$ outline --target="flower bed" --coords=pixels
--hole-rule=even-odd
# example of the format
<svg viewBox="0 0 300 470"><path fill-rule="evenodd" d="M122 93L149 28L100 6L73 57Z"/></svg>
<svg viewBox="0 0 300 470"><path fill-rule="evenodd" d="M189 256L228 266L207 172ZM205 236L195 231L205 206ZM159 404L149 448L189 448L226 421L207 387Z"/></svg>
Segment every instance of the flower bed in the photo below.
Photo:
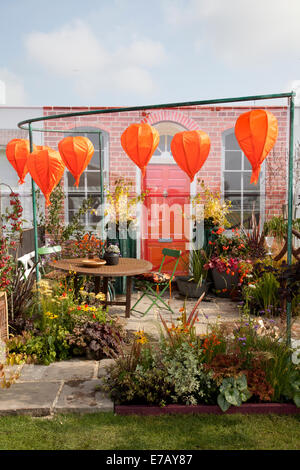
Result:
<svg viewBox="0 0 300 470"><path fill-rule="evenodd" d="M137 413L157 414L176 412L182 413L225 412L259 412L298 413L300 402L300 378L299 357L294 355L291 361L291 351L279 333L279 329L270 322L265 325L249 319L243 319L230 330L224 325L211 325L206 334L197 335L195 325L198 319L198 310L200 299L188 317L184 307L181 311L181 317L174 323L169 324L161 317L163 328L159 343L150 345L143 331L137 332L130 354L126 353L120 355L108 370L104 388L115 402L116 413L128 414Z"/></svg>
<svg viewBox="0 0 300 470"><path fill-rule="evenodd" d="M223 413L219 406L213 405L167 405L163 407L155 406L133 405L115 405L114 409L114 413L120 415L132 415L153 416L157 416L167 414L227 414L267 414L290 415L300 414L300 408L293 404L275 403L271 403L267 404L263 403L247 403L237 407L232 407Z"/></svg>

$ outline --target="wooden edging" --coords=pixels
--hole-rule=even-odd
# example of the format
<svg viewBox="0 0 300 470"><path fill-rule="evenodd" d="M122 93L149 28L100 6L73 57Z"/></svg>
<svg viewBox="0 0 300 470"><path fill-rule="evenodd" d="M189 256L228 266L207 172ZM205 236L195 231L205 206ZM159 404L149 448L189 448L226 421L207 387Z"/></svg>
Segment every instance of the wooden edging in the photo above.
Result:
<svg viewBox="0 0 300 470"><path fill-rule="evenodd" d="M300 408L298 408L293 404L269 403L261 403L257 404L253 403L244 403L240 407L232 406L224 413L217 405L167 405L163 407L158 406L136 405L115 405L114 410L115 414L120 415L136 415L155 416L167 414L214 414L218 415L227 414L276 414L280 415L289 414L300 414Z"/></svg>

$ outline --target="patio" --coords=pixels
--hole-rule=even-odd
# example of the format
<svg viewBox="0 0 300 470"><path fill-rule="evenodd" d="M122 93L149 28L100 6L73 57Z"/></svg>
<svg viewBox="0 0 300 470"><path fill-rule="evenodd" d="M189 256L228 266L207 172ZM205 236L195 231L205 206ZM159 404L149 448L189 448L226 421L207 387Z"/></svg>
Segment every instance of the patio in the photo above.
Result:
<svg viewBox="0 0 300 470"><path fill-rule="evenodd" d="M18 373L19 377L14 385L1 391L0 416L12 415L51 416L58 413L80 413L109 412L114 410L114 403L105 392L101 391L102 377L106 375L106 367L113 363L114 359L103 359L99 361L83 359L72 359L67 361L54 362L48 366L28 364L6 366L5 371L8 375ZM208 295L201 303L199 307L199 320L196 324L197 334L205 334L209 324L224 323L229 327L234 327L240 316L238 304L228 299L215 297ZM153 309L144 318L132 312L130 319L124 317L124 307L110 306L110 313L113 317L120 316L126 329L132 333L143 329L153 343L159 340L159 318L158 311ZM175 311L179 311L185 299L175 291L169 304ZM293 322L292 329L292 339L300 341L300 317ZM186 304L187 311L191 311L197 299L187 299ZM168 321L171 317L169 312L160 310L160 312ZM133 302L137 299L139 294L135 293L132 297ZM147 301L143 301L143 307L147 308ZM122 301L124 296L118 296L118 300ZM168 301L167 294L164 299Z"/></svg>

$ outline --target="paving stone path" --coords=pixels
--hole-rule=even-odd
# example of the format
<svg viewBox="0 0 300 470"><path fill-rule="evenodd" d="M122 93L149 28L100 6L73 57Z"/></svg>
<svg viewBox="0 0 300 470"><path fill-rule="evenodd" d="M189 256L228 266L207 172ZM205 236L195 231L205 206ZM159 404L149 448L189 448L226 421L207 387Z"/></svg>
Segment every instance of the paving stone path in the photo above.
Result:
<svg viewBox="0 0 300 470"><path fill-rule="evenodd" d="M19 372L19 379L8 389L0 389L0 415L25 414L36 416L50 416L56 413L66 413L70 412L85 413L104 411L113 411L114 407L113 403L110 399L101 389L102 379L106 372L106 367L114 361L110 359L104 359L100 361L81 359L73 359L54 363L48 366L36 365L25 365L6 367L6 372L8 376L12 373ZM209 324L219 322L225 322L232 325L239 319L239 311L237 304L227 299L208 298L199 305L199 320L196 325L197 334L206 333ZM134 313L129 319L124 319L124 307L111 307L110 313L122 317L126 328L131 331L142 329L154 339L159 339L159 328L160 320L158 311L154 308L144 317ZM166 320L176 319L180 314L179 310L183 306L184 298L175 294L169 302L176 315L172 315L166 311L160 311ZM293 327L293 337L300 340L300 322L298 318ZM186 309L189 314L196 303L196 299L188 299L186 303ZM147 305L146 300L142 307ZM132 300L136 299L136 293Z"/></svg>

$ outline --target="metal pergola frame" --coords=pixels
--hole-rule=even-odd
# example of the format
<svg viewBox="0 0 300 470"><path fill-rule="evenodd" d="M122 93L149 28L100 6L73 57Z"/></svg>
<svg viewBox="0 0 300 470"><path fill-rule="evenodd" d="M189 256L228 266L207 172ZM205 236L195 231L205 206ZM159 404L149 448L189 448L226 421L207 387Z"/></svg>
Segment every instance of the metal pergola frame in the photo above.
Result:
<svg viewBox="0 0 300 470"><path fill-rule="evenodd" d="M292 218L293 196L293 170L294 148L294 104L295 92L291 91L286 93L257 95L196 101L169 103L163 104L115 108L95 109L87 111L71 112L39 117L21 121L18 123L18 127L29 132L30 151L32 152L33 148L33 131L50 132L62 132L67 133L67 131L40 129L33 128L31 123L41 122L56 119L89 115L109 114L136 111L170 108L179 108L191 106L204 106L216 104L233 103L251 101L255 101L287 98L289 105L289 131L288 186L288 223L287 246L287 261L288 265L292 265ZM36 212L35 184L32 178L32 194L33 216L35 254L35 261L38 262L38 242ZM287 345L291 346L291 303L287 303L286 321ZM103 186L103 171L102 158L100 153L100 164L101 198L102 204L104 199ZM100 151L102 138L101 131L93 131L99 134L99 151ZM39 281L39 272L37 263L36 277ZM72 133L77 133L73 129Z"/></svg>

